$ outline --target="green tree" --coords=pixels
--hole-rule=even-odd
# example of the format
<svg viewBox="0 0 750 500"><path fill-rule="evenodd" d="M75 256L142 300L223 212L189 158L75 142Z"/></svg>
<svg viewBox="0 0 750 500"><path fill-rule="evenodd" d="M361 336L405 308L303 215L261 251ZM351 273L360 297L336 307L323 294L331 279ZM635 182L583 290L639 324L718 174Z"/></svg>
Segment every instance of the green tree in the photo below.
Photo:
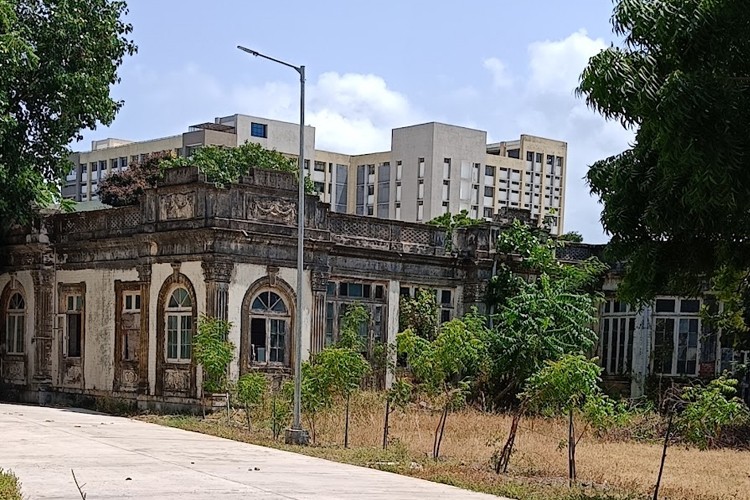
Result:
<svg viewBox="0 0 750 500"><path fill-rule="evenodd" d="M694 297L714 275L727 271L740 279L734 284L747 296L747 271L750 267L750 183L748 127L750 115L750 40L747 36L750 11L742 0L616 0L612 20L613 31L623 44L609 47L592 58L581 76L577 93L585 98L587 104L608 119L615 120L637 133L630 149L595 163L587 174L588 184L603 204L602 224L611 237L609 248L611 257L628 264L619 295L628 301L644 300L664 291Z"/></svg>
<svg viewBox="0 0 750 500"><path fill-rule="evenodd" d="M268 390L268 381L265 375L256 372L254 373L247 373L241 376L238 380L236 389L238 402L244 407L246 416L248 431L251 431L251 418L250 414L252 409L262 404L265 396Z"/></svg>
<svg viewBox="0 0 750 500"><path fill-rule="evenodd" d="M98 124L110 125L123 103L110 98L110 87L119 82L118 69L125 56L136 52L136 47L128 37L133 27L120 19L128 11L124 1L98 0L70 0L63 2L44 2L36 0L0 0L0 222L0 229L12 223L28 223L38 206L45 206L60 200L60 184L71 169L69 143L82 139L81 129L95 129Z"/></svg>
<svg viewBox="0 0 750 500"><path fill-rule="evenodd" d="M529 376L538 371L547 360L555 360L566 354L584 353L592 348L598 337L593 328L601 295L595 291L595 285L606 268L596 257L574 265L560 263L555 257L555 249L563 244L517 221L499 235L498 252L507 255L510 262L498 264L496 276L491 279L488 301L496 308L495 327L490 342L490 354L493 361L490 393L494 394L497 403L522 388Z"/></svg>
<svg viewBox="0 0 750 500"><path fill-rule="evenodd" d="M366 309L360 304L355 303L348 306L342 318L337 343L324 349L302 365L302 408L311 431L312 443L316 444L316 422L318 413L331 407L335 396L341 396L345 401L345 426L344 445L348 448L349 412L350 395L359 388L365 376L369 374L371 369L370 365L361 353L364 349L360 332L362 325L368 322L369 316Z"/></svg>
<svg viewBox="0 0 750 500"><path fill-rule="evenodd" d="M324 349L315 356L314 362L325 375L327 389L331 394L340 396L345 402L344 448L348 448L349 441L350 399L352 394L360 388L364 378L371 372L371 366L361 353L364 349L360 334L361 326L367 324L369 317L366 309L360 304L352 304L347 307L339 329L339 342L333 346Z"/></svg>
<svg viewBox="0 0 750 500"><path fill-rule="evenodd" d="M522 396L531 409L550 416L567 415L568 419L568 450L569 480L571 487L576 478L576 468L575 457L576 447L580 439L576 437L574 414L583 412L586 407L597 406L601 404L602 396L599 386L601 369L596 362L579 355L566 355L555 361L547 361L542 369L530 377L526 385L526 389Z"/></svg>
<svg viewBox="0 0 750 500"><path fill-rule="evenodd" d="M302 362L301 399L301 408L311 432L311 440L313 445L316 445L317 429L317 417L319 413L331 407L333 403L332 392L331 392L327 374L322 366L311 361ZM293 390L292 386L288 386L288 389Z"/></svg>
<svg viewBox="0 0 750 500"><path fill-rule="evenodd" d="M188 166L197 166L202 173L206 175L207 181L223 186L238 182L241 176L246 175L250 168L256 168L286 172L298 176L298 162L294 159L287 157L275 150L269 150L256 143L246 142L242 145L232 148L213 145L208 145L197 147L189 157L176 157L166 160L161 164L165 168L170 168ZM306 194L315 194L314 186L309 178L304 178Z"/></svg>
<svg viewBox="0 0 750 500"><path fill-rule="evenodd" d="M203 386L205 391L213 393L227 391L228 368L234 354L235 347L233 343L228 340L228 334L231 327L231 322L203 315L198 320L197 331L193 338L193 354L196 361L201 365L203 373Z"/></svg>
<svg viewBox="0 0 750 500"><path fill-rule="evenodd" d="M460 319L455 319L441 325L438 334L433 342L421 337L412 330L407 330L397 335L397 344L399 353L405 355L409 366L414 376L425 390L442 398L443 409L435 433L433 448L433 459L438 460L448 414L451 408L462 403L471 387L471 380L481 374L487 363L487 340L489 333L485 325L487 320L483 317L473 312Z"/></svg>
<svg viewBox="0 0 750 500"><path fill-rule="evenodd" d="M576 243L583 243L583 237L581 233L576 231L570 231L558 237L558 240Z"/></svg>
<svg viewBox="0 0 750 500"><path fill-rule="evenodd" d="M738 381L722 376L711 381L705 386L693 386L685 388L681 396L684 406L676 420L676 427L686 441L697 446L702 449L713 447L720 442L724 431L729 427L743 425L750 422L750 412L746 404L736 396Z"/></svg>
<svg viewBox="0 0 750 500"><path fill-rule="evenodd" d="M517 391L522 389L529 377L541 369L548 360L556 360L567 354L580 354L590 351L599 336L592 329L601 296L594 287L606 267L595 258L573 265L560 263L555 257L556 249L565 243L551 239L547 232L526 226L516 220L512 226L500 234L497 245L498 253L506 256L506 261L499 263L488 287L488 301L494 313L492 319L494 325L489 344L491 366L486 389L493 397L496 406L514 401ZM506 472L512 452L519 423L527 406L521 401L514 411L507 440L496 460L496 472Z"/></svg>
<svg viewBox="0 0 750 500"><path fill-rule="evenodd" d="M482 224L485 221L481 219L474 219L470 217L467 210L461 210L458 214L446 213L436 217L426 223L446 230L445 247L447 251L452 251L452 238L456 228L470 227Z"/></svg>
<svg viewBox="0 0 750 500"><path fill-rule="evenodd" d="M433 340L437 334L440 323L440 308L437 302L437 297L434 289L419 289L414 298L401 295L399 307L399 331L412 330L419 336L427 340Z"/></svg>

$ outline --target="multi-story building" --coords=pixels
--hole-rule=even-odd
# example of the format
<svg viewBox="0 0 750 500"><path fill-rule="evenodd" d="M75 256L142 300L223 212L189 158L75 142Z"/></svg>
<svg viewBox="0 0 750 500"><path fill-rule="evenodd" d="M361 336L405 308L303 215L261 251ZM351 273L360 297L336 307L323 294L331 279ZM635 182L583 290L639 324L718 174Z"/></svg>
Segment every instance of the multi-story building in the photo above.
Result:
<svg viewBox="0 0 750 500"><path fill-rule="evenodd" d="M353 155L315 149L315 127L306 126L305 168L325 203L330 203L333 211L413 222L425 222L444 213L466 210L472 218L491 218L501 207L527 209L540 224L547 222L555 235L563 232L567 146L565 142L524 135L517 140L488 144L486 131L432 122L393 129L390 151ZM249 140L296 158L299 150L299 129L297 124L236 114L192 127L185 134L149 141L133 142L111 139L92 142L92 151L73 154L72 161L77 167L68 177L63 195L79 200L96 199L98 182L114 170L120 170L154 152L167 151L187 156L198 146L212 144L233 147Z"/></svg>
<svg viewBox="0 0 750 500"><path fill-rule="evenodd" d="M187 132L179 135L144 141L131 141L111 138L92 142L91 151L72 153L70 160L75 167L68 175L62 189L63 196L79 201L98 200L98 183L112 172L126 170L131 163L141 161L153 153L169 152L177 156L190 156L195 148L205 145L235 147L248 141L258 143L265 147L296 158L299 153L299 125L292 123L236 114L218 118L211 122L190 126ZM315 128L307 125L305 133L306 139L305 157L310 158L314 157Z"/></svg>
<svg viewBox="0 0 750 500"><path fill-rule="evenodd" d="M519 140L487 144L487 132L458 126L432 122L392 130L391 151L351 157L350 176L357 180L348 188L353 197L348 206L348 212L412 222L428 221L447 212L456 213L465 209L472 218L491 218L502 207L526 209L542 224L547 220L554 234L562 233L564 213L565 174L567 143L523 134Z"/></svg>

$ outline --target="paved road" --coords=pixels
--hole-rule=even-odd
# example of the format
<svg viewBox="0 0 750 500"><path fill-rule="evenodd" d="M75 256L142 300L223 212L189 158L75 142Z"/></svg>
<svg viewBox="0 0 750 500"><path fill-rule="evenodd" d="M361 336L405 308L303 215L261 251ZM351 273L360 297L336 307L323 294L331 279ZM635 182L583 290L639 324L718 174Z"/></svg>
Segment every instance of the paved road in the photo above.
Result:
<svg viewBox="0 0 750 500"><path fill-rule="evenodd" d="M137 421L79 410L0 404L0 467L12 469L21 479L23 492L29 500L44 499L80 499L71 476L72 468L90 500L130 498L147 499L259 499L449 499L485 500L499 497L470 492L444 485L375 470L347 465Z"/></svg>

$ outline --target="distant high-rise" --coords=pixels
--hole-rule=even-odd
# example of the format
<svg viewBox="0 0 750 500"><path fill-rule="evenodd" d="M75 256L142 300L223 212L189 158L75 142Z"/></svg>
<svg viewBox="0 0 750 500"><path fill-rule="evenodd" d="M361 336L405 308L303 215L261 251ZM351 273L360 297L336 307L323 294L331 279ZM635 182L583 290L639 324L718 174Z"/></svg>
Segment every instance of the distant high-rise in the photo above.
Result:
<svg viewBox="0 0 750 500"><path fill-rule="evenodd" d="M453 125L432 122L393 129L390 151L355 155L343 154L315 149L315 128L308 125L306 135L306 170L325 202L335 211L415 222L428 221L444 213L466 210L472 218L490 218L503 207L529 210L540 224L546 221L553 234L562 234L565 209L565 174L567 166L567 143L523 134L518 140L487 144L487 132ZM74 153L70 159L78 167L68 175L62 195L81 201L97 199L98 182L111 172L125 169L131 162L140 160L150 153L168 151L180 156L189 156L194 148L209 144L233 147L250 140L296 159L299 143L299 129L297 124L237 114L192 127L181 135L139 142L108 139L93 142L91 151Z"/></svg>

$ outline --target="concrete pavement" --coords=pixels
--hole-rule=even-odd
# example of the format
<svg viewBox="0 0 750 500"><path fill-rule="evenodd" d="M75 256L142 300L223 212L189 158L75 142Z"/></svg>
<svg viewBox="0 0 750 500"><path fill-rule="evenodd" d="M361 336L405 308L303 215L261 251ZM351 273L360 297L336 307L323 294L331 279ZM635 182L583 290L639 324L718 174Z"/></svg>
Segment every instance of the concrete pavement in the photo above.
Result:
<svg viewBox="0 0 750 500"><path fill-rule="evenodd" d="M409 477L237 442L118 417L109 416L83 410L0 404L0 467L13 470L22 482L23 492L28 499L80 499L71 475L72 468L90 500L130 498L147 499L352 499L455 499L482 500L499 498Z"/></svg>

